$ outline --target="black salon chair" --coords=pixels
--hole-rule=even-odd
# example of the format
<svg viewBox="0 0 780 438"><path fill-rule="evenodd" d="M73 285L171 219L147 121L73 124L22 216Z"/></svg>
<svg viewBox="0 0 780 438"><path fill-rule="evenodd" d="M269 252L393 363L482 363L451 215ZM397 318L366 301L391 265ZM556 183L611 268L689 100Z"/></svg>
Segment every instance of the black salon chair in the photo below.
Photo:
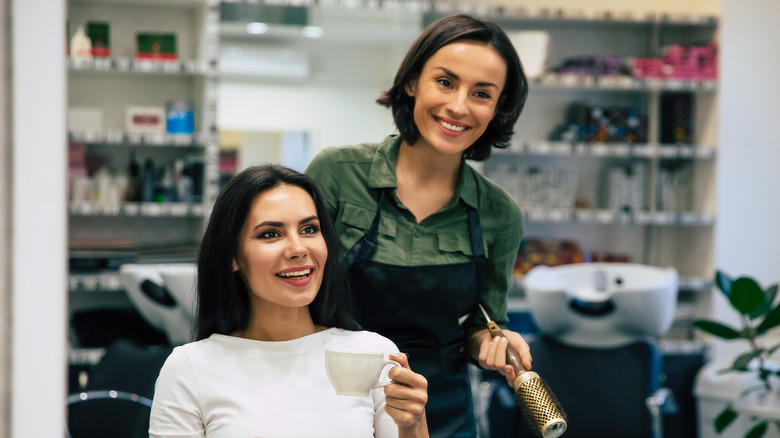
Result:
<svg viewBox="0 0 780 438"><path fill-rule="evenodd" d="M89 372L86 384L81 392L70 394L68 398L68 438L147 438L151 403L154 393L154 386L161 367L172 350L170 346L144 346L122 338L109 346L99 363Z"/></svg>
<svg viewBox="0 0 780 438"><path fill-rule="evenodd" d="M655 345L647 341L640 341L623 346L597 349L576 347L563 344L549 336L542 336L529 342L533 357L533 368L548 384L566 413L568 422L565 438L660 438L662 434L662 416L666 413L673 413L676 408L671 392L661 386L662 358ZM504 381L495 381L493 391L486 395L490 397L487 415L490 426L489 436L495 438L536 436L518 407L514 406L511 391Z"/></svg>

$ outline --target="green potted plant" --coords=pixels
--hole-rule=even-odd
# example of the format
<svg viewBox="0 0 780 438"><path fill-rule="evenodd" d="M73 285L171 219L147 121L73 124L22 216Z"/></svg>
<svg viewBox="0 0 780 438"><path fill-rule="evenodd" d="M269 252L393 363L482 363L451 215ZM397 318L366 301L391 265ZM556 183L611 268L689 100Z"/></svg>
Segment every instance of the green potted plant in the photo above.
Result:
<svg viewBox="0 0 780 438"><path fill-rule="evenodd" d="M762 336L780 324L780 304L773 306L778 290L778 283L764 289L752 278L745 276L733 280L721 271L717 271L715 277L715 285L724 294L735 311L739 314L741 327L735 327L709 319L698 319L693 323L696 328L725 340L746 340L750 349L735 358L731 366L719 371L721 373L733 372L756 373L761 384L744 390L737 397L743 397L754 391L771 391L780 389L771 387L773 377L780 377L780 371L769 358L780 348L780 344L772 346L763 345ZM716 417L714 421L715 429L719 434L737 418L738 412L732 407L733 399ZM744 438L758 438L764 436L772 420L760 419L747 433ZM780 422L775 421L777 427L780 431Z"/></svg>

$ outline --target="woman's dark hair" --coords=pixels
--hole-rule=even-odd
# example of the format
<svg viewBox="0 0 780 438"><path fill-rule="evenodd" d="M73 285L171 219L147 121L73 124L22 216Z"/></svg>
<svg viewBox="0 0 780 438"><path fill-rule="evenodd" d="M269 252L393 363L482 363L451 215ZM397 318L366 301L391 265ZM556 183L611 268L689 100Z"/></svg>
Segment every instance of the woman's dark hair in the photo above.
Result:
<svg viewBox="0 0 780 438"><path fill-rule="evenodd" d="M195 340L204 339L215 333L228 334L247 327L250 315L249 292L241 276L233 270L233 262L238 250L240 233L256 197L266 191L282 185L293 185L301 188L312 196L329 256L324 267L322 283L316 297L309 307L314 323L325 326L356 330L360 328L352 314L352 303L340 256L341 250L339 239L326 211L325 205L315 182L309 177L286 167L274 164L262 164L245 169L230 180L221 191L217 198L200 245L197 262L197 304L195 330Z"/></svg>
<svg viewBox="0 0 780 438"><path fill-rule="evenodd" d="M464 158L480 161L489 158L492 146L499 148L507 148L514 132L514 126L525 104L528 92L528 84L518 54L504 31L495 23L483 21L462 14L442 18L429 25L411 46L398 70L391 88L385 92L377 99L377 103L391 108L395 123L403 140L410 145L416 142L420 134L413 116L415 99L407 94L407 87L418 79L426 61L445 45L464 40L473 41L490 45L497 51L507 64L507 75L506 82L498 103L498 111L481 137L464 152Z"/></svg>

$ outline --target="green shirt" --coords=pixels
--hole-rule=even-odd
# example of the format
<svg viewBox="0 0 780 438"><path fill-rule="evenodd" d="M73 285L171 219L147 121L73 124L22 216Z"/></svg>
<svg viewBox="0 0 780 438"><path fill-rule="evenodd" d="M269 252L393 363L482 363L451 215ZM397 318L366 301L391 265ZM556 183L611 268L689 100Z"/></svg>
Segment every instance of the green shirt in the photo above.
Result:
<svg viewBox="0 0 780 438"><path fill-rule="evenodd" d="M522 237L522 216L517 203L501 188L464 162L453 199L439 211L427 217L418 224L413 214L401 203L396 194L397 183L395 169L396 159L401 142L399 136L390 136L380 143L326 148L316 156L305 172L318 182L323 193L325 204L339 234L344 254L367 232L376 213L375 189L392 188L392 198L382 204L378 243L379 247L374 257L375 262L406 266L460 263L472 260L472 254L467 215L467 205L475 208L479 214L488 265L487 286L480 299L494 321L505 327L508 320L506 309L512 270ZM467 335L487 327L481 312L476 312L464 322Z"/></svg>

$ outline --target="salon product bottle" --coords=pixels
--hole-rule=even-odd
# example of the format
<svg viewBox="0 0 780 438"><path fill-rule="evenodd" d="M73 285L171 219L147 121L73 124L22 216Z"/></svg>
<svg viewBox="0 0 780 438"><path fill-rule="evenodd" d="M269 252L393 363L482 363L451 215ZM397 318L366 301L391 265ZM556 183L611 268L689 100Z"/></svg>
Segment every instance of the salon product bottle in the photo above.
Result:
<svg viewBox="0 0 780 438"><path fill-rule="evenodd" d="M141 164L136 160L135 151L131 149L130 160L128 166L128 187L126 195L126 200L129 202L137 202L141 201L142 193L142 185Z"/></svg>
<svg viewBox="0 0 780 438"><path fill-rule="evenodd" d="M141 180L142 182L142 191L141 201L146 202L153 202L155 198L156 173L154 164L151 158L147 158L144 163Z"/></svg>
<svg viewBox="0 0 780 438"><path fill-rule="evenodd" d="M107 204L109 201L109 195L112 177L111 173L104 165L93 175L93 201L94 201L100 204Z"/></svg>
<svg viewBox="0 0 780 438"><path fill-rule="evenodd" d="M163 168L160 180L160 196L158 201L163 202L177 202L178 198L176 190L174 168L172 163Z"/></svg>
<svg viewBox="0 0 780 438"><path fill-rule="evenodd" d="M184 173L185 167L184 159L176 159L174 163L175 180L177 196L179 202L192 202L192 179Z"/></svg>
<svg viewBox="0 0 780 438"><path fill-rule="evenodd" d="M92 46L90 38L86 34L83 26L79 26L70 40L70 56L73 58L81 58L85 59L92 58Z"/></svg>
<svg viewBox="0 0 780 438"><path fill-rule="evenodd" d="M167 124L167 132L170 134L192 134L194 131L194 117L193 104L186 101L169 101L167 104L166 114Z"/></svg>

